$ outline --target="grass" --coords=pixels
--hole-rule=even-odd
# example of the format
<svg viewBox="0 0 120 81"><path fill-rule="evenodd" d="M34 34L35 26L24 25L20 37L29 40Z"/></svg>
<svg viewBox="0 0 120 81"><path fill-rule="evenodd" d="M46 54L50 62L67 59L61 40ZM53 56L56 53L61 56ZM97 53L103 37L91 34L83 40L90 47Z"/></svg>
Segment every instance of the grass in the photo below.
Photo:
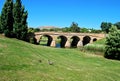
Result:
<svg viewBox="0 0 120 81"><path fill-rule="evenodd" d="M16 39L11 39L0 36L0 81L120 81L120 61L113 60L109 60L97 55L93 54L88 54L86 51L85 53L80 51L81 50L71 49L53 48L42 46L30 44ZM48 59L49 60L53 62L53 65L49 65L48 63ZM40 59L41 61L41 62L39 61Z"/></svg>
<svg viewBox="0 0 120 81"><path fill-rule="evenodd" d="M48 38L44 36L42 36L42 37L39 44L45 46L47 45Z"/></svg>
<svg viewBox="0 0 120 81"><path fill-rule="evenodd" d="M84 50L89 52L93 52L97 54L102 54L103 56L105 49L105 39L100 39L102 40L99 40L93 43L85 45L83 49Z"/></svg>

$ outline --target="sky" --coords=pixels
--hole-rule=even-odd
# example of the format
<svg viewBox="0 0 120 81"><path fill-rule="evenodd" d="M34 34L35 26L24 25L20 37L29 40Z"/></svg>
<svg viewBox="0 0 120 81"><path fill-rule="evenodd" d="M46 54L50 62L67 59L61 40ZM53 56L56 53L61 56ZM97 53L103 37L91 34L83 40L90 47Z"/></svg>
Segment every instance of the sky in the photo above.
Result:
<svg viewBox="0 0 120 81"><path fill-rule="evenodd" d="M120 22L120 0L22 0L22 4L25 6L25 10L29 11L28 12L28 20L27 18L28 26L30 27L34 27L34 28L42 26L48 26L65 27L70 27L73 21L74 22L78 23L79 27L84 27L89 28L100 29L101 22L109 22L113 23ZM1 12L3 5L5 1L6 0L0 0L0 12Z"/></svg>

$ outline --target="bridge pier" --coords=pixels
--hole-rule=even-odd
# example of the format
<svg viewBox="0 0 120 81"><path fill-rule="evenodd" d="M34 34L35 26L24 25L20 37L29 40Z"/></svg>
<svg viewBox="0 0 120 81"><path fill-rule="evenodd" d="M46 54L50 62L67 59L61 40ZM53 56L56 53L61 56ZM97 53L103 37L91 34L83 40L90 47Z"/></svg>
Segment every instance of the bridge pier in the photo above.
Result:
<svg viewBox="0 0 120 81"><path fill-rule="evenodd" d="M52 47L56 47L56 41L54 40L53 39L50 46Z"/></svg>
<svg viewBox="0 0 120 81"><path fill-rule="evenodd" d="M41 35L37 35L36 37L35 35L35 39L38 41L35 42L39 43L40 41Z"/></svg>
<svg viewBox="0 0 120 81"><path fill-rule="evenodd" d="M83 42L81 41L79 41L77 45L77 47L79 47L83 46Z"/></svg>
<svg viewBox="0 0 120 81"><path fill-rule="evenodd" d="M70 41L67 40L65 46L65 48L70 48L71 44L70 45Z"/></svg>

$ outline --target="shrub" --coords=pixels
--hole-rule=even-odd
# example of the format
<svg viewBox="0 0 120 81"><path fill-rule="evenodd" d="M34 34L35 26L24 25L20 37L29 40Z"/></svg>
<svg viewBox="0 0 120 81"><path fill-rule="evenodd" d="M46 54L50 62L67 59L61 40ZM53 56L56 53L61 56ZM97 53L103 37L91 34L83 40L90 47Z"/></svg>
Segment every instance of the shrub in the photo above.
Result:
<svg viewBox="0 0 120 81"><path fill-rule="evenodd" d="M35 44L37 44L37 42L36 38L32 37L31 39L30 37L30 43Z"/></svg>
<svg viewBox="0 0 120 81"><path fill-rule="evenodd" d="M98 52L103 52L104 54L104 46L106 45L94 44L89 44L85 46L84 45L84 49L89 51Z"/></svg>
<svg viewBox="0 0 120 81"><path fill-rule="evenodd" d="M106 45L104 57L110 59L115 59L120 60L120 32L117 28L116 26L112 26L110 29L110 31L107 37L106 38Z"/></svg>

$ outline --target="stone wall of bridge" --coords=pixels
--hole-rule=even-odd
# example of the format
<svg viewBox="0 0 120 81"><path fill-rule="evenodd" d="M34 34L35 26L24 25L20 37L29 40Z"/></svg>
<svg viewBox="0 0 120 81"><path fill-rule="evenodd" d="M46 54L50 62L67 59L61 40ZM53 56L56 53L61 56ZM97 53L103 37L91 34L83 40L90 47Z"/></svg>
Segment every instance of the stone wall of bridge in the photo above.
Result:
<svg viewBox="0 0 120 81"><path fill-rule="evenodd" d="M83 46L89 43L91 43L95 41L99 40L106 37L105 36L104 34L89 33L63 33L59 32L61 33L53 32L36 32L35 35L35 39L36 37L38 44L40 41L42 36L46 36L48 38L47 45L47 46L56 47L56 41L58 38L61 39L60 46L63 47L78 47Z"/></svg>

